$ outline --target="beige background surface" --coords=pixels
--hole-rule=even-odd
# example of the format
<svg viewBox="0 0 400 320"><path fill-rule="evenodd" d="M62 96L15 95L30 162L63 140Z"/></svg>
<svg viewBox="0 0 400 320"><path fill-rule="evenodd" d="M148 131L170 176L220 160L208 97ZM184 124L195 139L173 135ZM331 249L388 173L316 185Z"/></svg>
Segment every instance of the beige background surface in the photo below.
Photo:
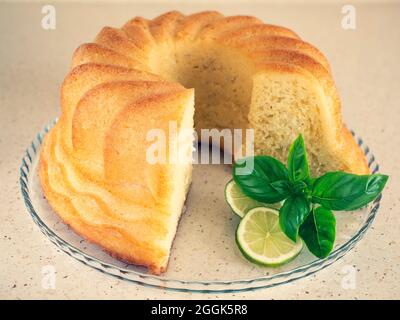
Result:
<svg viewBox="0 0 400 320"><path fill-rule="evenodd" d="M41 4L15 3L0 3L0 258L0 298L126 298L130 299L183 298L191 299L208 298L261 298L265 299L328 298L400 298L400 174L400 63L400 3L363 4L356 1L357 25L355 30L345 30L341 27L342 5L331 1L323 6L314 1L310 5L288 4L267 4L261 1L226 1L211 5L186 1L182 3L152 1L134 4L120 3L75 3L71 4L55 3L57 15L57 27L53 32L41 29ZM381 166L381 171L392 176L385 191L381 209L372 227L361 242L341 260L314 275L287 285L248 293L217 295L184 294L143 287L118 280L86 267L60 251L44 237L28 215L19 192L18 169L23 152L36 133L59 113L59 86L68 68L72 51L81 43L92 39L103 25L119 26L133 16L138 15L150 18L173 8L187 13L208 9L217 9L226 14L253 14L269 23L279 24L292 28L305 39L319 47L329 58L342 99L344 116L348 125L367 141ZM41 285L42 277L41 268L47 264L54 265L57 271L56 290L44 290ZM347 265L356 268L356 285L354 289L345 289L342 285Z"/></svg>

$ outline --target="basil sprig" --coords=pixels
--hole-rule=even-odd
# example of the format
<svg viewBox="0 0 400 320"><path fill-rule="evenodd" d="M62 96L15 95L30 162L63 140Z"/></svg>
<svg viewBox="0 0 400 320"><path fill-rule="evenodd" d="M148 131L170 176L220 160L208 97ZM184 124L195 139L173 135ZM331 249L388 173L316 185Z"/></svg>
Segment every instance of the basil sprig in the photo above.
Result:
<svg viewBox="0 0 400 320"><path fill-rule="evenodd" d="M289 150L287 167L275 158L267 156L257 156L244 159L235 163L233 169L233 178L244 194L253 199L262 202L270 204L285 200L279 211L279 223L282 230L291 240L296 241L297 237L301 237L310 251L319 258L325 258L332 250L334 245L336 229L336 220L331 210L355 210L365 206L380 195L388 179L387 175L378 174L366 175L358 175L341 172L329 172L317 178L311 177L307 154L303 138L300 134L297 139L293 142ZM247 174L240 174L238 168L243 168L249 160L253 165L252 170Z"/></svg>

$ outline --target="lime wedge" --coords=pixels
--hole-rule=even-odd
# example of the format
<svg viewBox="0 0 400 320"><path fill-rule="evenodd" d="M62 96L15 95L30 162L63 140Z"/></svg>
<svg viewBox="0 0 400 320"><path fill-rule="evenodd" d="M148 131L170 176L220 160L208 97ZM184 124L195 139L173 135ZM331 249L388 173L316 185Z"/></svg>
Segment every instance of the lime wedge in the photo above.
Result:
<svg viewBox="0 0 400 320"><path fill-rule="evenodd" d="M279 212L273 209L264 207L258 207L249 211L240 222L236 232L236 241L239 248L248 261L265 266L278 266L288 262L297 256L301 251L303 244L302 240L298 239L296 243L289 239L282 231L279 225Z"/></svg>
<svg viewBox="0 0 400 320"><path fill-rule="evenodd" d="M225 197L227 202L231 208L234 213L241 217L243 217L250 210L257 207L268 207L278 209L281 207L281 203L271 204L267 204L259 202L248 197L242 192L237 184L231 179L227 184L225 188Z"/></svg>

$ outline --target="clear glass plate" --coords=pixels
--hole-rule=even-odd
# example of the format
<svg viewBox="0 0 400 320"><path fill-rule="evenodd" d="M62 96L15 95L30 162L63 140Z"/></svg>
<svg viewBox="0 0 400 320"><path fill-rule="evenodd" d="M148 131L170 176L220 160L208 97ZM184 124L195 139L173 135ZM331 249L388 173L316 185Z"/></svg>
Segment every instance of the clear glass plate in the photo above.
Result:
<svg viewBox="0 0 400 320"><path fill-rule="evenodd" d="M155 276L147 273L146 269L124 263L113 258L69 229L51 209L44 197L39 182L37 170L38 156L43 138L54 123L38 134L27 149L20 168L20 181L21 191L28 211L42 232L58 247L76 260L102 272L134 283L179 291L213 293L245 291L276 286L310 275L328 266L342 257L360 240L373 221L379 207L380 197L367 207L357 211L336 213L337 221L337 237L334 251L325 259L315 259L305 247L301 254L289 264L276 268L258 267L246 261L239 252L235 243L235 231L240 218L231 213L224 199L224 186L231 178L231 168L226 165L194 165L193 182L186 203L186 211L182 217L174 243L167 272L160 276ZM372 153L359 137L355 139L365 154L372 172L377 173L379 168Z"/></svg>

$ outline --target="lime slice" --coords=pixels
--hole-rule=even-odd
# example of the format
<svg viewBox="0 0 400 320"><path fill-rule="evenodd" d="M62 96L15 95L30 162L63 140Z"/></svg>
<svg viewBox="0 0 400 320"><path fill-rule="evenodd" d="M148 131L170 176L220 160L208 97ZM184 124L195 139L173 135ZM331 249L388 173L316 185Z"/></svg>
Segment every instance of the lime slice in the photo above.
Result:
<svg viewBox="0 0 400 320"><path fill-rule="evenodd" d="M288 262L297 256L301 251L303 244L301 238L295 243L286 236L282 231L279 225L279 215L278 211L270 208L262 207L258 207L249 211L240 222L236 232L236 241L239 248L247 260L265 266L278 266Z"/></svg>
<svg viewBox="0 0 400 320"><path fill-rule="evenodd" d="M267 204L259 202L248 197L242 192L237 184L231 179L227 184L225 188L225 197L227 202L231 208L234 213L241 217L243 217L250 210L257 207L268 207L278 209L281 207L281 203L271 204Z"/></svg>

